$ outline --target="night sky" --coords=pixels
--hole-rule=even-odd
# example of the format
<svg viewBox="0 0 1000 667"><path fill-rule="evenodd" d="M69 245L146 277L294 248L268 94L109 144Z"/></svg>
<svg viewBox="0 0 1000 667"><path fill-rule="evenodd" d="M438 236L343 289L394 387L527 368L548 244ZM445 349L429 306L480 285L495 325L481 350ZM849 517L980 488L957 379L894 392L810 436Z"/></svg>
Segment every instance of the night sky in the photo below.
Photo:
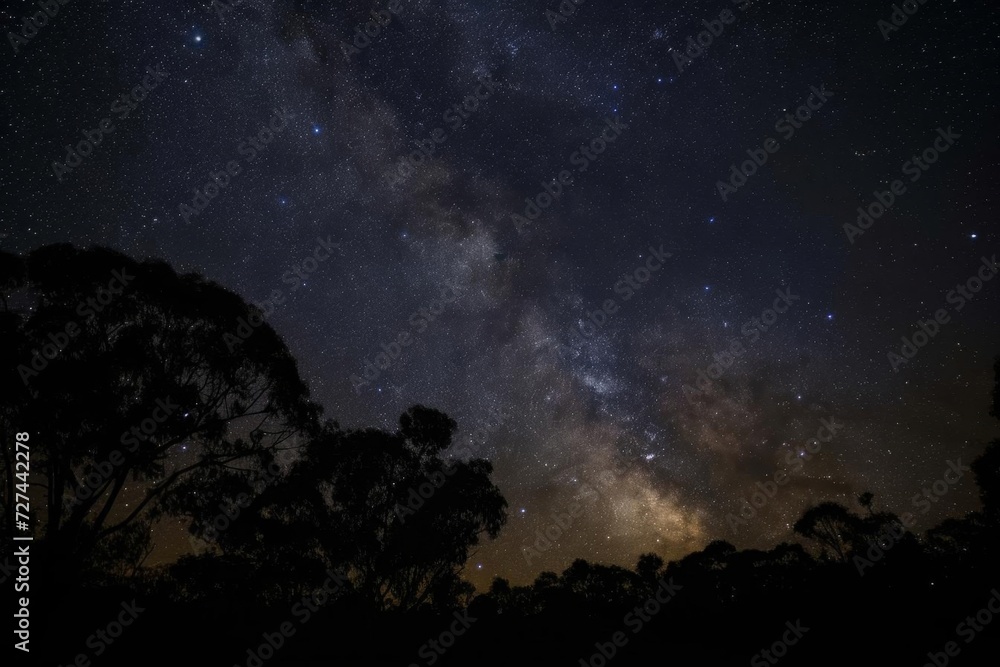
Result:
<svg viewBox="0 0 1000 667"><path fill-rule="evenodd" d="M480 589L496 574L527 583L542 569L562 570L576 557L631 566L642 551L675 559L718 538L761 549L793 537L790 527L806 507L826 499L850 504L864 489L874 491L876 507L901 512L959 456L968 465L997 430L988 414L993 360L1000 351L1000 279L965 298L958 292L1000 248L996 223L998 18L988 2L928 0L895 31L878 27L893 14L892 3L587 0L559 20L557 1L408 0L326 2L247 0L230 9L204 2L69 1L30 39L5 40L0 82L6 129L0 166L4 250L22 252L53 242L110 246L137 257L161 257L181 271L197 271L257 303L282 292L268 320L286 340L315 399L344 427L395 427L399 414L419 402L457 418L464 443L476 427L489 431L474 447L495 465L494 479L509 502L510 518L498 541L481 544L465 572ZM756 516L735 530L725 518L778 470L793 476ZM978 506L969 474L916 527L921 530ZM941 308L949 319L913 358L893 365L888 356ZM527 562L523 549L577 499L583 509L554 544ZM897 178L906 189L860 236L844 229ZM53 166L104 119L114 128L71 170ZM733 19L703 52L687 60L680 55L726 9ZM189 548L181 528L170 525L157 534L161 562ZM735 192L721 185L749 153L768 158ZM5 31L19 33L35 2L10 2L0 14ZM374 9L391 18L360 48L346 48ZM814 456L805 449L825 418L843 426ZM364 369L405 333L409 342L384 370ZM207 182L234 164L214 198L202 200ZM944 147L933 164L913 165L935 142ZM334 249L313 261L320 239ZM785 118L807 103L805 121ZM536 217L526 198L547 204Z"/></svg>

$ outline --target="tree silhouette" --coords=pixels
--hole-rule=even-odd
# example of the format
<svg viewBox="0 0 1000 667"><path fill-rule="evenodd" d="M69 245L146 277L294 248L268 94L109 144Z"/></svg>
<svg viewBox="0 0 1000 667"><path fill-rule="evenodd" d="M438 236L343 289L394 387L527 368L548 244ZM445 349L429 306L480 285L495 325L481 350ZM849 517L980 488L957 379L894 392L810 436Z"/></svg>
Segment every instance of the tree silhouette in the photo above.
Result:
<svg viewBox="0 0 1000 667"><path fill-rule="evenodd" d="M852 544L856 542L861 524L860 519L846 508L838 503L828 501L806 510L793 527L794 532L816 541L834 553L839 561L844 562L848 561Z"/></svg>
<svg viewBox="0 0 1000 667"><path fill-rule="evenodd" d="M982 512L987 522L996 527L1000 527L1000 440L994 440L987 447L983 454L978 457L970 466L975 476L976 482L979 488L981 502L983 507Z"/></svg>
<svg viewBox="0 0 1000 667"><path fill-rule="evenodd" d="M995 361L994 366L994 372L995 382L992 397L992 405L990 415L1000 420L1000 356L998 356Z"/></svg>
<svg viewBox="0 0 1000 667"><path fill-rule="evenodd" d="M495 578L487 593L477 596L461 575L483 537L496 538L505 522L507 503L493 482L490 462L450 458L457 423L437 410L416 404L399 417L398 428L344 430L334 421L321 422L286 348L253 305L195 275L178 275L160 262L136 263L110 250L49 246L22 258L0 252L0 330L9 344L0 349L0 429L0 528L10 530L11 506L21 481L14 465L14 431L31 433L32 491L40 534L31 562L43 587L82 581L90 585L86 599L114 598L136 587L156 598L157 614L178 619L171 631L274 638L275 618L284 617L332 576L339 588L310 631L295 637L297 657L329 656L329 638L339 633L374 663L385 664L381 649L413 628L440 636L441 618L462 607L493 620L462 641L453 659L464 664L507 664L508 636L536 637L577 656L610 643L578 642L581 629L594 638L651 621L654 607L658 631L645 632L614 659L624 665L681 653L689 640L700 658L731 643L740 662L760 646L758 629L769 642L789 616L815 619L831 636L940 631L940 613L926 614L927 600L967 611L983 601L983 585L995 570L1000 522L1000 441L994 441L971 463L983 509L941 522L921 539L905 530L896 514L875 509L873 492L859 495L860 515L833 501L806 509L793 527L797 534L820 545L819 560L797 543L742 550L722 539L668 564L656 553L642 553L632 569L575 559L561 574L541 571L530 586ZM165 566L148 566L157 519L183 519L189 524L195 552ZM649 602L667 579L684 587L676 603ZM565 654L541 650L532 659L554 665ZM155 639L162 626L143 622L133 631ZM79 616L74 605L43 604L45 610ZM114 272L128 278L121 290L107 291ZM0 564L6 572L10 541L0 542ZM1000 396L1000 359L992 412ZM975 648L990 653L985 633ZM896 628L870 623L873 614ZM221 665L232 656L212 656Z"/></svg>
<svg viewBox="0 0 1000 667"><path fill-rule="evenodd" d="M319 414L297 372L296 364L281 340L263 319L236 348L226 342L240 327L240 318L256 323L260 313L237 296L197 275L179 275L162 262L138 263L114 251L98 248L82 251L66 244L40 248L26 256L0 255L0 276L8 278L0 327L4 339L1 457L12 461L13 430L31 432L33 494L46 496L39 515L41 563L48 563L52 583L71 581L94 557L116 558L108 540L120 540L131 527L155 520L167 510L171 496L182 482L204 469L238 466L263 452L285 447L294 436L309 432ZM3 517L8 517L13 488L8 473L3 488ZM125 559L135 562L134 548Z"/></svg>
<svg viewBox="0 0 1000 667"><path fill-rule="evenodd" d="M983 454L974 461L971 467L980 491L980 497L983 507L982 511L986 521L994 526L1000 527L1000 440L994 440L988 445ZM1000 356L998 356L994 365L995 380L992 396L993 400L990 414L1000 420Z"/></svg>
<svg viewBox="0 0 1000 667"><path fill-rule="evenodd" d="M663 559L658 555L654 553L646 553L639 556L636 567L636 572L644 581L653 582L659 577L664 564Z"/></svg>
<svg viewBox="0 0 1000 667"><path fill-rule="evenodd" d="M302 568L307 554L315 559L312 574L331 568L346 570L351 584L367 605L375 609L413 609L426 604L446 607L471 593L458 578L473 549L483 536L496 537L506 518L506 500L491 481L492 467L486 460L452 461L441 456L451 445L456 422L441 412L417 405L400 416L400 429L394 433L371 429L343 432L332 423L304 446L303 455L280 482L256 495L241 520L217 541L228 555L238 554L262 565L274 562L276 571L287 572L290 567ZM266 545L282 543L284 551L278 555Z"/></svg>
<svg viewBox="0 0 1000 667"><path fill-rule="evenodd" d="M871 491L866 491L860 495L858 501L860 505L868 511L869 515L873 515L873 504L874 495Z"/></svg>
<svg viewBox="0 0 1000 667"><path fill-rule="evenodd" d="M973 512L962 518L949 518L944 520L938 525L931 528L927 531L927 540L929 547L944 556L959 561L964 560L969 552L975 548L977 544L982 544L987 536L987 531L981 513Z"/></svg>

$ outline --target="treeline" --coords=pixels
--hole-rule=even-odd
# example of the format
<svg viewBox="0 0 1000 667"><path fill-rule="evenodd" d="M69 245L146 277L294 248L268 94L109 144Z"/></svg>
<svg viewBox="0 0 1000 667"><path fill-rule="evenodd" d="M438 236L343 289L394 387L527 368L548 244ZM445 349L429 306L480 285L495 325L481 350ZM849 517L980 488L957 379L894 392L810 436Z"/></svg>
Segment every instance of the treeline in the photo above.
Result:
<svg viewBox="0 0 1000 667"><path fill-rule="evenodd" d="M828 502L807 510L794 527L805 543L742 551L721 540L674 563L645 553L632 569L577 560L561 573L541 572L531 586L513 586L500 578L478 595L461 572L480 540L497 537L506 520L507 503L492 479L492 466L458 441L455 420L419 404L402 415L396 430L343 429L311 400L294 359L259 307L196 274L179 274L161 261L138 262L109 249L53 245L22 256L0 253L0 334L6 343L0 350L0 460L0 528L9 536L19 480L14 467L14 433L31 434L32 607L36 612L33 659L48 666L98 657L89 637L125 604L142 611L119 641L102 643L102 663L133 662L152 652L181 659L196 641L203 657L224 664L327 664L504 664L515 660L541 664L646 664L652 657L745 662L795 629L795 645L778 649L819 665L831 655L829 647L867 636L886 643L888 630L908 633L886 648L894 660L908 651L919 661L921 641L954 632L958 612L988 597L996 575L1000 494L1000 442L993 442L970 468L980 489L982 510L915 535L904 517L877 509L872 494L862 495L855 509ZM190 552L169 565L147 566L155 541L171 523L187 531ZM232 334L239 321L255 322L252 334L232 345ZM0 564L9 567L12 542L2 541ZM1000 376L992 412L1000 404ZM989 643L980 639L964 656Z"/></svg>

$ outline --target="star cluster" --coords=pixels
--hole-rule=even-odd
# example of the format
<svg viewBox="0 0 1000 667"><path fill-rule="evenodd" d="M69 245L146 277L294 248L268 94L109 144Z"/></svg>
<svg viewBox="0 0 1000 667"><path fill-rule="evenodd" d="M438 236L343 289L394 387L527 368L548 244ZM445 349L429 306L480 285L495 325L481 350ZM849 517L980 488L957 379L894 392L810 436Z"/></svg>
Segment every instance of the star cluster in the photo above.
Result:
<svg viewBox="0 0 1000 667"><path fill-rule="evenodd" d="M753 0L704 52L679 72L674 55L730 2L589 2L553 29L539 3L403 0L404 11L356 54L344 48L370 17L371 3L252 0L220 10L220 3L71 3L19 52L5 54L0 85L9 119L0 179L5 194L3 248L23 252L52 241L107 245L205 274L254 302L281 288L290 296L269 318L296 356L314 397L345 427L389 427L414 402L436 407L458 419L463 439L497 412L508 415L479 450L495 464L495 479L510 504L510 518L499 540L482 544L466 572L481 587L497 574L528 582L542 569L561 570L577 557L631 565L642 551L676 558L717 538L759 548L793 537L790 527L808 504L831 498L847 503L870 488L878 506L899 510L951 457L973 458L991 433L987 405L1000 316L1000 283L988 285L913 361L894 371L885 356L999 245L995 226L997 17L981 3L931 2L887 41L875 26L887 8ZM869 231L850 243L842 228L946 125L962 136ZM715 185L771 135L778 120L821 84L833 95L736 193L722 200ZM734 531L725 518L814 437L824 418L844 425L750 524ZM103 119L114 100L140 83L148 66L168 75L73 171L57 181L51 166ZM388 176L488 74L498 87L406 180ZM351 382L400 331L417 331L410 314L428 308L448 282L463 286L462 297L423 323L413 344L373 381ZM582 498L584 510L553 546L529 563L523 552L565 507ZM537 220L520 231L511 220L565 168L574 179ZM195 218L178 212L231 160L243 167ZM311 253L319 238L340 244L340 251L291 289L283 277ZM610 122L627 128L580 172L571 157ZM783 288L799 299L752 341L743 327L770 307ZM671 256L626 299L620 284L662 246ZM250 159L242 147L282 108L289 124ZM956 515L976 506L970 483L944 499L934 512ZM180 529L165 532L160 558L184 551ZM723 353L732 357L705 392L697 384ZM5 25L16 26L33 5L3 12ZM616 306L597 327L594 314L610 299Z"/></svg>

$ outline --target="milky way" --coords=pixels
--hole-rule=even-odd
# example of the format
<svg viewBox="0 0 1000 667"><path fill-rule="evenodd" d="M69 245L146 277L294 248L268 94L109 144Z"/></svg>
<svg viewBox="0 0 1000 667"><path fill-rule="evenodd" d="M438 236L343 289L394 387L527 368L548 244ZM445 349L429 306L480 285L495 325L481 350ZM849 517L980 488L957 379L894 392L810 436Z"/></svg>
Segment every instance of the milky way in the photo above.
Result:
<svg viewBox="0 0 1000 667"><path fill-rule="evenodd" d="M182 271L197 271L258 303L282 291L268 321L285 337L316 400L344 427L394 427L401 411L419 402L456 417L462 438L489 424L478 454L491 459L511 516L498 541L481 544L465 572L480 587L496 574L527 582L543 569L561 570L577 557L629 565L646 550L674 559L717 538L759 548L793 537L790 527L808 504L828 499L849 503L870 488L878 506L899 511L956 456L970 462L991 435L988 408L993 356L1000 352L1000 281L988 283L958 311L945 298L999 249L995 224L997 18L984 3L929 2L884 39L891 2L849 8L810 2L585 2L560 15L558 3L453 1L170 3L72 1L32 37L3 54L2 91L9 129L0 171L4 194L4 249L22 252L54 241L107 245L139 257L162 257ZM894 369L887 358L940 307L953 317L916 356ZM907 189L857 237L844 230L898 177ZM726 519L780 470L791 480L741 525ZM959 137L911 182L902 165L934 144L942 127ZM971 482L938 503L934 516L967 512L977 502ZM68 152L107 118L114 126L78 165ZM7 29L17 31L36 6L25 1L1 14ZM553 540L539 540L575 502L582 508ZM165 530L159 556L178 554L188 542ZM813 453L823 419L843 425ZM767 159L733 182L731 173L756 155ZM702 51L688 46L710 26L717 33ZM337 247L316 261L323 242Z"/></svg>

